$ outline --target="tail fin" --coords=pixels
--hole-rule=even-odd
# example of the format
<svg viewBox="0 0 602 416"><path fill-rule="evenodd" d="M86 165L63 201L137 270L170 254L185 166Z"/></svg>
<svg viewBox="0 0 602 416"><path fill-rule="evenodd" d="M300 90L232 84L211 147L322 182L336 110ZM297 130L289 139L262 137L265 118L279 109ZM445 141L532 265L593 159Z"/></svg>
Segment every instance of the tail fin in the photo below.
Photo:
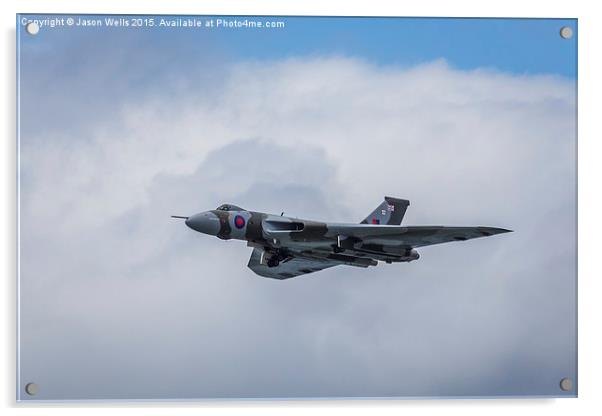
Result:
<svg viewBox="0 0 602 416"><path fill-rule="evenodd" d="M401 222L410 203L408 200L400 199L386 196L384 201L365 219L360 224L400 225Z"/></svg>

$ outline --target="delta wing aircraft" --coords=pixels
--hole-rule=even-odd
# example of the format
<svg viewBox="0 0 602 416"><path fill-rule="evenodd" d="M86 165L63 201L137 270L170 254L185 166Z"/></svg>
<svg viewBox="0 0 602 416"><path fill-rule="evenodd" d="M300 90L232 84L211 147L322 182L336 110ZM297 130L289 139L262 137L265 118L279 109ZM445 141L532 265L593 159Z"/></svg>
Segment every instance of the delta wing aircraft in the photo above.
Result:
<svg viewBox="0 0 602 416"><path fill-rule="evenodd" d="M193 230L226 240L234 239L247 241L247 245L253 249L248 265L251 270L261 276L282 280L340 265L346 265L366 268L377 265L379 260L388 263L409 262L420 258L416 248L442 243L465 240L509 232L507 229L481 226L466 227L446 226L400 226L410 201L386 196L383 202L359 224L345 223L328 223L250 211L231 204L224 204L215 209L190 216L172 216L186 220L185 224Z"/></svg>

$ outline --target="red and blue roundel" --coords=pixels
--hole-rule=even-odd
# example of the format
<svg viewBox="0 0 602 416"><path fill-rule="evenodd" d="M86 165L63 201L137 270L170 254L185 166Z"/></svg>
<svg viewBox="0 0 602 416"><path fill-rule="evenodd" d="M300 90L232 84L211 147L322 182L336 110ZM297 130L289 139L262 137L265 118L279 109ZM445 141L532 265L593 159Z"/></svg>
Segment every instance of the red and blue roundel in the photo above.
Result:
<svg viewBox="0 0 602 416"><path fill-rule="evenodd" d="M245 225L245 218L240 215L236 215L234 219L234 225L239 229L243 228Z"/></svg>

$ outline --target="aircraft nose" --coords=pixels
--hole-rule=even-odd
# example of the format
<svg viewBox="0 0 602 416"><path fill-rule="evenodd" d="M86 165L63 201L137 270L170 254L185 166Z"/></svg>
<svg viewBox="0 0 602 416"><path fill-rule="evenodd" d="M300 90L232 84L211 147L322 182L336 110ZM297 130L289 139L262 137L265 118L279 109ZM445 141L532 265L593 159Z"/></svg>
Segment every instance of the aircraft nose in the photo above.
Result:
<svg viewBox="0 0 602 416"><path fill-rule="evenodd" d="M209 211L207 211L189 217L185 222L186 225L192 229L199 232L211 235L218 235L220 228L220 223L219 219L216 215Z"/></svg>

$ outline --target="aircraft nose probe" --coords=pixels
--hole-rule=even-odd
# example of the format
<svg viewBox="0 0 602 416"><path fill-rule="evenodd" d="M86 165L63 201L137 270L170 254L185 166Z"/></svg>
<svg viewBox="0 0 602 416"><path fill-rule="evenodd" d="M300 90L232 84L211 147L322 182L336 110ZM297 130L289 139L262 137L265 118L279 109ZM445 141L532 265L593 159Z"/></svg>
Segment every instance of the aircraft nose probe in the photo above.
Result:
<svg viewBox="0 0 602 416"><path fill-rule="evenodd" d="M183 219L185 220L185 224L190 228L196 231L206 234L216 236L219 232L221 227L219 217L209 211L200 213L189 216L172 216L172 218Z"/></svg>
<svg viewBox="0 0 602 416"><path fill-rule="evenodd" d="M176 219L181 219L185 220L185 222L188 226L189 218L191 217L187 216L183 216L173 215L170 217Z"/></svg>

